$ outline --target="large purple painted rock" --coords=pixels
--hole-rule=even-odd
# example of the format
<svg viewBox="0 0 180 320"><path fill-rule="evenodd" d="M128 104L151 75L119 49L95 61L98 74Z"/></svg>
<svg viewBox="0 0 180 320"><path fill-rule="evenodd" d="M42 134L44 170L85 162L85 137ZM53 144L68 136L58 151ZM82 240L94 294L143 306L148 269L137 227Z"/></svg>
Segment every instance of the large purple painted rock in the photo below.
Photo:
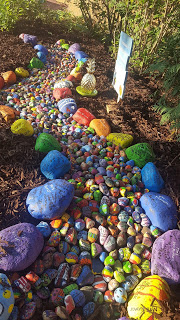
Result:
<svg viewBox="0 0 180 320"><path fill-rule="evenodd" d="M142 180L143 184L144 182L145 188L149 189L149 191L158 192L162 191L161 190L164 186L164 181L161 176L158 170L155 165L151 162L148 162L143 168L141 171Z"/></svg>
<svg viewBox="0 0 180 320"><path fill-rule="evenodd" d="M177 225L177 210L176 206L173 201L170 197L165 195L153 192L148 192L143 195L140 199L140 203L146 214L150 220L152 224L152 225L157 227L161 230L165 232L170 229L175 229Z"/></svg>
<svg viewBox="0 0 180 320"><path fill-rule="evenodd" d="M0 269L6 271L19 271L23 270L31 265L36 259L40 253L43 247L44 243L44 239L40 231L33 225L29 223L20 223L0 231L1 246L3 247L4 251L1 252L1 248L0 251L1 255L0 264Z"/></svg>
<svg viewBox="0 0 180 320"><path fill-rule="evenodd" d="M170 230L166 232L158 238L155 241L153 245L152 251L151 266L151 271L152 275L158 275L165 279L169 284L175 284L180 283L180 230Z"/></svg>
<svg viewBox="0 0 180 320"><path fill-rule="evenodd" d="M33 189L29 192L26 200L26 204L28 208L28 211L34 218L44 220L49 220L58 219L65 211L68 207L74 195L74 186L65 180L61 179L56 179L50 181L43 185Z"/></svg>
<svg viewBox="0 0 180 320"><path fill-rule="evenodd" d="M75 43L73 44L69 47L68 52L75 54L76 51L80 51L81 48L80 45L81 44Z"/></svg>

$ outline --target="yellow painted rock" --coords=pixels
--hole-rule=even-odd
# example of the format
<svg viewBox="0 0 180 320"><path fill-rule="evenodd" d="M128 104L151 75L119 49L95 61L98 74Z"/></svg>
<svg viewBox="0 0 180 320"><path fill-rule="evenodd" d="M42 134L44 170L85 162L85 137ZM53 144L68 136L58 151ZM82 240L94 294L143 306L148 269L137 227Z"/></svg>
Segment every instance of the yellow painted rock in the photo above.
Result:
<svg viewBox="0 0 180 320"><path fill-rule="evenodd" d="M15 69L15 72L16 76L20 77L25 78L29 76L29 72L23 68L21 67L19 67Z"/></svg>
<svg viewBox="0 0 180 320"><path fill-rule="evenodd" d="M119 145L123 148L127 148L128 147L132 144L133 138L132 136L128 134L118 133L111 133L107 136L107 140L115 144L115 145Z"/></svg>
<svg viewBox="0 0 180 320"><path fill-rule="evenodd" d="M12 133L17 134L23 134L25 136L32 136L34 132L34 130L30 123L27 120L23 119L19 119L17 120L12 124L11 129Z"/></svg>
<svg viewBox="0 0 180 320"><path fill-rule="evenodd" d="M102 136L102 135L106 137L107 136L110 134L111 130L111 129L108 123L105 119L93 119L90 123L90 128L93 128L96 132L97 135Z"/></svg>
<svg viewBox="0 0 180 320"><path fill-rule="evenodd" d="M155 275L144 278L140 283L139 283L130 296L128 302L128 306L127 308L129 317L134 319L143 320L156 320L160 319L160 315L162 314L163 307L163 303L169 301L170 297L170 289L166 281L159 276Z"/></svg>

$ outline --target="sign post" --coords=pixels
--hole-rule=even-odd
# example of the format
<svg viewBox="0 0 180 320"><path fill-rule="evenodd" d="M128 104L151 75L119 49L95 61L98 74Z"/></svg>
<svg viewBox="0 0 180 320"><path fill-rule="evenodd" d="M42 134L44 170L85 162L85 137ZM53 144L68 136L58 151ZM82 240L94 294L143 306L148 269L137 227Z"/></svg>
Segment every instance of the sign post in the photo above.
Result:
<svg viewBox="0 0 180 320"><path fill-rule="evenodd" d="M132 53L133 45L133 39L121 30L121 34L120 36L118 52L116 61L114 74L113 76L113 80L112 84L118 95L117 103L118 101L124 97L126 80L127 80L128 71L128 65L130 57Z"/></svg>

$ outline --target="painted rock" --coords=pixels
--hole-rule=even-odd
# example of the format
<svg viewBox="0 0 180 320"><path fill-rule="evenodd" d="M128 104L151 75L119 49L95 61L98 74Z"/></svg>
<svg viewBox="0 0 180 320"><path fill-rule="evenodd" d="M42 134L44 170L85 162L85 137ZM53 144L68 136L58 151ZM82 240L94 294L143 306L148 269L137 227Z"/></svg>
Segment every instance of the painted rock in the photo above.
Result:
<svg viewBox="0 0 180 320"><path fill-rule="evenodd" d="M59 245L61 237L61 235L59 231L53 231L47 243L49 245L47 246L57 247Z"/></svg>
<svg viewBox="0 0 180 320"><path fill-rule="evenodd" d="M102 249L101 245L100 245L97 243L91 243L91 254L93 258L94 258L99 255L102 251Z"/></svg>
<svg viewBox="0 0 180 320"><path fill-rule="evenodd" d="M57 320L57 316L55 312L51 310L45 310L42 314L42 316L43 320Z"/></svg>
<svg viewBox="0 0 180 320"><path fill-rule="evenodd" d="M44 237L49 237L51 233L51 231L50 227L47 222L41 221L36 227L42 234Z"/></svg>
<svg viewBox="0 0 180 320"><path fill-rule="evenodd" d="M58 306L55 308L55 312L57 316L61 319L67 319L67 315L66 308L63 306Z"/></svg>
<svg viewBox="0 0 180 320"><path fill-rule="evenodd" d="M165 232L169 229L175 229L177 225L177 211L176 206L170 197L165 195L153 192L148 192L141 197L140 201L141 205L145 212L145 213L151 221L152 225L156 226L157 227L161 230Z"/></svg>
<svg viewBox="0 0 180 320"><path fill-rule="evenodd" d="M106 251L110 252L114 250L116 246L116 241L114 237L110 235L109 235L106 240L104 244L104 247Z"/></svg>
<svg viewBox="0 0 180 320"><path fill-rule="evenodd" d="M94 290L92 286L85 286L80 289L83 293L84 294L86 303L89 302L91 302L93 299Z"/></svg>
<svg viewBox="0 0 180 320"><path fill-rule="evenodd" d="M109 135L111 131L111 129L108 123L105 119L94 119L90 122L89 126L94 129L97 135L101 136L105 136L105 137Z"/></svg>
<svg viewBox="0 0 180 320"><path fill-rule="evenodd" d="M11 129L12 133L20 135L21 134L25 136L32 136L34 134L34 130L30 123L27 120L23 119L19 119L17 120L11 125Z"/></svg>
<svg viewBox="0 0 180 320"><path fill-rule="evenodd" d="M113 291L107 290L104 294L104 301L110 303L114 302L114 295Z"/></svg>
<svg viewBox="0 0 180 320"><path fill-rule="evenodd" d="M120 145L122 149L123 148L126 148L130 146L132 144L133 138L131 135L120 133L110 133L107 137L107 141L109 141L115 144L116 145Z"/></svg>
<svg viewBox="0 0 180 320"><path fill-rule="evenodd" d="M65 87L66 88L55 88L53 91L53 96L56 101L59 101L60 99L64 99L69 97L72 96L72 92L69 88Z"/></svg>
<svg viewBox="0 0 180 320"><path fill-rule="evenodd" d="M92 259L92 270L93 274L101 274L102 271L104 267L103 263L97 258L93 258L95 259Z"/></svg>
<svg viewBox="0 0 180 320"><path fill-rule="evenodd" d="M30 61L29 65L28 66L29 69L33 69L33 68L37 69L41 69L44 68L44 64L39 58L33 57Z"/></svg>
<svg viewBox="0 0 180 320"><path fill-rule="evenodd" d="M64 254L68 254L66 253L70 251L70 244L64 241L61 241L59 245L59 251Z"/></svg>
<svg viewBox="0 0 180 320"><path fill-rule="evenodd" d="M118 280L118 283L121 283L125 281L125 276L124 278L123 269L122 272L120 272L117 270L115 270L114 273L114 277L117 282Z"/></svg>
<svg viewBox="0 0 180 320"><path fill-rule="evenodd" d="M45 65L46 61L46 55L42 52L38 51L40 52L37 52L37 56L39 60L43 62Z"/></svg>
<svg viewBox="0 0 180 320"><path fill-rule="evenodd" d="M79 62L81 59L88 58L88 56L85 52L77 50L76 52L75 50L75 57Z"/></svg>
<svg viewBox="0 0 180 320"><path fill-rule="evenodd" d="M72 226L68 231L65 237L65 240L70 244L76 245L77 241L77 232Z"/></svg>
<svg viewBox="0 0 180 320"><path fill-rule="evenodd" d="M99 232L97 228L91 228L90 230L89 228L88 235L88 241L92 243L93 243L94 241L95 243L98 238Z"/></svg>
<svg viewBox="0 0 180 320"><path fill-rule="evenodd" d="M137 144L136 144L127 148L125 152L129 160L134 160L136 166L142 168L144 167L146 163L155 161L155 156L153 151L151 147L148 143L139 143Z"/></svg>
<svg viewBox="0 0 180 320"><path fill-rule="evenodd" d="M33 35L27 34L22 33L22 34L19 35L19 38L23 40L25 44L26 43L30 43L33 47L37 45L37 37Z"/></svg>
<svg viewBox="0 0 180 320"><path fill-rule="evenodd" d="M36 303L32 301L24 305L21 311L21 319L23 320L27 320L31 318L33 318L31 317L35 314L36 308Z"/></svg>
<svg viewBox="0 0 180 320"><path fill-rule="evenodd" d="M53 151L49 151L49 152L41 162L40 167L41 171L47 179L56 179L64 177L64 176L70 169L71 165L69 160L62 154L57 150L51 150Z"/></svg>
<svg viewBox="0 0 180 320"><path fill-rule="evenodd" d="M125 247L127 248L120 248L119 251L119 260L121 261L125 261L129 260L130 256L131 256L131 252L129 248Z"/></svg>
<svg viewBox="0 0 180 320"><path fill-rule="evenodd" d="M14 306L14 296L12 288L9 280L5 274L1 273L0 274L0 318L1 320L5 320L9 319L9 318Z"/></svg>
<svg viewBox="0 0 180 320"><path fill-rule="evenodd" d="M161 315L163 311L163 302L164 304L169 301L170 295L170 290L168 285L165 280L155 274L154 276L150 276L145 278L139 283L130 296L128 300L128 307L127 307L129 318L140 319L143 314L143 319L146 320L154 318L155 319L159 319L154 314L154 309L157 315Z"/></svg>
<svg viewBox="0 0 180 320"><path fill-rule="evenodd" d="M73 44L69 47L68 52L75 54L76 51L80 51L80 44L76 43Z"/></svg>
<svg viewBox="0 0 180 320"><path fill-rule="evenodd" d="M103 293L97 290L94 291L93 301L98 304L102 304L104 300L104 298Z"/></svg>
<svg viewBox="0 0 180 320"><path fill-rule="evenodd" d="M101 245L104 245L105 242L108 237L109 233L109 231L104 227L103 226L99 226L98 231L99 229L99 240ZM111 249L110 251L112 251Z"/></svg>
<svg viewBox="0 0 180 320"><path fill-rule="evenodd" d="M82 269L82 271L80 275L76 281L79 286L83 286L90 285L94 282L94 276L89 266L88 265L84 265Z"/></svg>
<svg viewBox="0 0 180 320"><path fill-rule="evenodd" d="M163 187L164 189L164 181L161 176L158 170L155 165L151 162L148 162L143 168L141 172L142 180L143 184L144 182L145 188L146 188L150 191L155 192L160 192Z"/></svg>
<svg viewBox="0 0 180 320"><path fill-rule="evenodd" d="M70 294L72 290L78 289L78 285L76 283L72 283L74 284L71 284L67 286L63 289L65 296Z"/></svg>
<svg viewBox="0 0 180 320"><path fill-rule="evenodd" d="M106 282L110 282L111 278L112 280L113 274L113 269L109 266L105 266L103 270L102 271L103 278Z"/></svg>
<svg viewBox="0 0 180 320"><path fill-rule="evenodd" d="M60 112L68 114L74 114L77 110L77 105L74 99L70 98L65 98L67 99L63 99L59 101L57 105Z"/></svg>
<svg viewBox="0 0 180 320"><path fill-rule="evenodd" d="M3 118L6 122L11 121L13 121L14 120L16 115L15 113L15 109L12 108L8 106L4 105L0 105L0 113Z"/></svg>
<svg viewBox="0 0 180 320"><path fill-rule="evenodd" d="M50 291L48 287L41 287L41 288L37 290L37 293L38 297L42 299L43 300L45 300L49 298L50 296Z"/></svg>
<svg viewBox="0 0 180 320"><path fill-rule="evenodd" d="M59 143L56 139L55 137L50 134L46 133L42 133L37 137L35 147L36 152L37 151L43 152L44 153L48 153L49 151L56 150L61 151L61 147Z"/></svg>
<svg viewBox="0 0 180 320"><path fill-rule="evenodd" d="M0 77L0 91L4 86L5 84L4 79L1 75Z"/></svg>
<svg viewBox="0 0 180 320"><path fill-rule="evenodd" d="M12 71L7 71L3 73L1 73L2 78L3 77L5 85L11 85L15 83L16 81L16 74Z"/></svg>
<svg viewBox="0 0 180 320"><path fill-rule="evenodd" d="M66 286L69 280L69 274L70 268L68 264L69 263L62 263L59 267L57 273L57 275L54 282L56 288L57 287L61 287Z"/></svg>
<svg viewBox="0 0 180 320"><path fill-rule="evenodd" d="M127 276L125 280L125 282L123 282L122 287L128 292L133 291L131 290L135 290L133 289L138 285L139 281L138 277L135 275L129 275L131 276Z"/></svg>
<svg viewBox="0 0 180 320"><path fill-rule="evenodd" d="M115 279L114 279L110 280L110 282L108 284L108 288L110 291L114 291L115 289L119 287L119 282Z"/></svg>
<svg viewBox="0 0 180 320"><path fill-rule="evenodd" d="M158 275L165 279L169 284L175 284L180 283L180 258L179 254L180 242L180 230L169 230L155 240L152 250L151 269L151 273L155 275L157 274Z"/></svg>
<svg viewBox="0 0 180 320"><path fill-rule="evenodd" d="M69 88L73 87L73 83L71 81L67 80L60 80L56 81L54 85L54 89L59 88L65 88L65 87ZM65 113L67 112L63 112L61 113Z"/></svg>
<svg viewBox="0 0 180 320"><path fill-rule="evenodd" d="M79 290L76 289L71 291L71 295L74 301L76 307L83 307L85 303L85 297L83 292Z"/></svg>
<svg viewBox="0 0 180 320"><path fill-rule="evenodd" d="M23 270L31 265L36 259L40 253L42 249L44 244L44 240L42 235L38 229L33 225L29 223L22 223L7 228L1 231L0 232L0 236L2 243L4 242L3 248L7 254L2 256L0 260L0 269L7 271L18 271Z"/></svg>
<svg viewBox="0 0 180 320"><path fill-rule="evenodd" d="M34 49L38 51L42 52L46 55L48 55L48 51L46 47L40 44L38 44L34 46Z"/></svg>
<svg viewBox="0 0 180 320"><path fill-rule="evenodd" d="M127 298L127 293L125 289L120 287L118 288L114 291L114 300L118 303L122 304L126 302Z"/></svg>
<svg viewBox="0 0 180 320"><path fill-rule="evenodd" d="M51 220L56 219L62 216L62 215L68 207L74 195L74 186L65 180L57 179L48 182L41 186L37 187L33 189L29 192L26 200L26 204L29 212L34 218L41 219Z"/></svg>
<svg viewBox="0 0 180 320"><path fill-rule="evenodd" d="M90 113L87 109L83 108L79 108L73 116L73 119L78 122L78 123L83 125L85 126L89 126L90 122L94 119L95 119L94 115Z"/></svg>
<svg viewBox="0 0 180 320"><path fill-rule="evenodd" d="M68 314L72 314L71 313L75 308L75 304L73 299L71 295L67 295L66 297L65 295L64 301L65 307L66 305L66 310Z"/></svg>
<svg viewBox="0 0 180 320"><path fill-rule="evenodd" d="M54 288L51 293L51 299L50 297L52 304L53 302L53 305L57 306L62 304L64 300L64 291L60 288Z"/></svg>
<svg viewBox="0 0 180 320"><path fill-rule="evenodd" d="M90 317L93 313L95 309L95 303L93 302L88 302L83 308L83 314L85 318L86 318Z"/></svg>
<svg viewBox="0 0 180 320"><path fill-rule="evenodd" d="M74 252L68 252L66 255L66 262L68 262L70 264L74 264L78 263L78 255Z"/></svg>
<svg viewBox="0 0 180 320"><path fill-rule="evenodd" d="M90 265L92 264L91 257L90 253L87 251L82 251L80 255L79 256L79 263L82 265Z"/></svg>
<svg viewBox="0 0 180 320"><path fill-rule="evenodd" d="M92 285L94 289L99 291L101 292L105 292L107 288L107 284L101 275L95 275L94 277L94 281Z"/></svg>
<svg viewBox="0 0 180 320"><path fill-rule="evenodd" d="M25 78L29 76L29 72L23 68L21 67L19 67L15 69L15 72L16 76L20 77Z"/></svg>
<svg viewBox="0 0 180 320"><path fill-rule="evenodd" d="M115 261L113 257L111 256L107 256L104 261L104 265L107 266L107 265L112 266L115 264Z"/></svg>

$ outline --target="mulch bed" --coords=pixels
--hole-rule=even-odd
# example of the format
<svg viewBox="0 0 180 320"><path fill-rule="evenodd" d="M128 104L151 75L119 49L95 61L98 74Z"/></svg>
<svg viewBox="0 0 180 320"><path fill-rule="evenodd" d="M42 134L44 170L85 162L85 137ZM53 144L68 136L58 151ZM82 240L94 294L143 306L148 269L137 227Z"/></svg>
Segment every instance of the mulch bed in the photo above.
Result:
<svg viewBox="0 0 180 320"><path fill-rule="evenodd" d="M102 45L95 40L87 37L86 35L80 36L76 33L67 33L65 27L55 25L50 27L41 24L41 21L35 21L34 25L26 22L18 24L12 33L0 32L0 73L4 71L13 70L17 67L21 66L27 68L28 63L35 54L35 52L30 45L24 43L17 37L22 32L36 35L43 45L50 43L54 44L58 39L63 38L69 43L78 42L80 43L85 52L96 59L96 70L95 74L97 82L98 97L92 98L88 98L79 96L74 89L73 96L77 103L78 107L85 107L91 111L97 118L106 118L111 125L112 132L120 132L132 134L134 138L134 143L143 142L148 142L153 148L156 155L156 164L165 182L166 186L163 192L171 197L175 202L179 210L180 208L180 185L179 181L180 173L180 162L179 145L171 135L169 126L160 126L160 116L154 112L152 107L154 103L153 94L157 88L157 84L148 77L129 73L127 83L125 96L123 100L118 103L116 102L117 96L111 84L115 62L108 54ZM35 139L32 137L16 136L11 133L9 124L5 124L1 119L0 128L0 229L13 225L19 222L36 222L27 212L25 203L28 192L33 188L46 182L46 179L41 175L39 167L43 156L34 150ZM169 312L162 319L180 319L178 288L174 292L173 302L169 308Z"/></svg>

